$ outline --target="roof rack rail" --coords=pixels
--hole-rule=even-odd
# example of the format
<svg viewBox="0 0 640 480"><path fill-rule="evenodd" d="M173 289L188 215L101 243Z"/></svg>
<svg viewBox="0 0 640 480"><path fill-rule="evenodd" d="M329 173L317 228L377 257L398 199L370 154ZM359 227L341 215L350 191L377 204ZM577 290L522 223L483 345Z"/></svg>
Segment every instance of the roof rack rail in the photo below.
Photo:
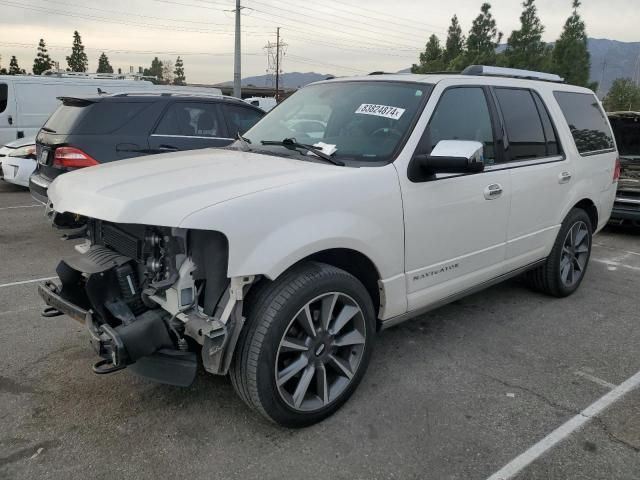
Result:
<svg viewBox="0 0 640 480"><path fill-rule="evenodd" d="M165 96L208 97L220 98L225 96L219 93L213 93L194 91L179 91L167 90L151 89L144 91L135 91L117 92L110 95L112 97L141 96L152 95L161 96Z"/></svg>
<svg viewBox="0 0 640 480"><path fill-rule="evenodd" d="M499 77L516 78L523 79L536 80L559 83L564 83L565 79L558 75L549 73L502 67L479 65L470 65L462 71L462 75L494 76Z"/></svg>

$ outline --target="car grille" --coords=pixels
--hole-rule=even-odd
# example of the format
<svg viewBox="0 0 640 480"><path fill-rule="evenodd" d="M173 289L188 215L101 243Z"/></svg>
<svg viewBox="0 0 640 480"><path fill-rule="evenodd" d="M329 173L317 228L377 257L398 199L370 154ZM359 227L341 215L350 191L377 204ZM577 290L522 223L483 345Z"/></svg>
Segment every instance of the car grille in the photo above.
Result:
<svg viewBox="0 0 640 480"><path fill-rule="evenodd" d="M104 245L109 247L121 254L141 262L143 259L143 242L135 236L123 231L116 227L106 223L102 223L101 228L101 238Z"/></svg>

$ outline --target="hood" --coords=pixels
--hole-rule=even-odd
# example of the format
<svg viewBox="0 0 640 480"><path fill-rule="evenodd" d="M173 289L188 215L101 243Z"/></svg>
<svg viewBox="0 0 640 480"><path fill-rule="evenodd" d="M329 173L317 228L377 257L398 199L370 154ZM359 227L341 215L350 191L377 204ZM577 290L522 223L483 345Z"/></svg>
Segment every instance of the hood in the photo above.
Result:
<svg viewBox="0 0 640 480"><path fill-rule="evenodd" d="M636 156L620 156L621 172L618 184L618 191L623 192L629 192L640 193L640 155Z"/></svg>
<svg viewBox="0 0 640 480"><path fill-rule="evenodd" d="M144 224L177 227L184 218L198 210L236 198L300 182L313 182L351 169L299 159L222 149L204 149L134 158L86 168L58 176L49 188L48 194L55 210L60 213L69 212L113 222Z"/></svg>

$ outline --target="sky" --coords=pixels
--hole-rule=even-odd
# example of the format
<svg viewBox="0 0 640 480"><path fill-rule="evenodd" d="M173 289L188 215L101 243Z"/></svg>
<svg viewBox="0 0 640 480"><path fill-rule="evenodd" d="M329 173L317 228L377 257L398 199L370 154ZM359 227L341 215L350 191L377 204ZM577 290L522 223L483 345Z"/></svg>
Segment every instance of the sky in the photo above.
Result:
<svg viewBox="0 0 640 480"><path fill-rule="evenodd" d="M178 54L183 58L188 83L216 83L233 79L234 17L235 0L111 0L107 2L95 0L0 0L0 45L1 65L8 68L10 55L16 55L22 68L31 70L39 38L45 38L52 58L65 68L74 30L80 31L89 59L89 71L95 71L100 53L105 51L113 67L128 72L130 67L149 66L154 56L174 61ZM468 31L480 8L482 0L360 0L242 0L242 76L263 75L268 65L265 44L276 41L275 30L281 26L281 37L286 47L281 70L341 75L362 74L377 70L396 71L415 63L429 36L434 33L444 41L451 16L457 14L464 32ZM640 0L583 0L580 10L590 37L611 39L628 42L639 41ZM546 28L544 41L555 41L571 11L571 0L536 0L539 15ZM521 9L521 0L495 0L490 3L499 28L507 37L513 29L518 28Z"/></svg>

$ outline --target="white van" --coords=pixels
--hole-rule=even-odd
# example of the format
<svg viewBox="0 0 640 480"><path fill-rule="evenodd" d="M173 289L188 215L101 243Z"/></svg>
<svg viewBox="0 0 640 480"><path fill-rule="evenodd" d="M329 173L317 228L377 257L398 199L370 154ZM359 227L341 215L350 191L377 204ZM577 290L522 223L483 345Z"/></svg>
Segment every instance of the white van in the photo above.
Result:
<svg viewBox="0 0 640 480"><path fill-rule="evenodd" d="M277 104L276 98L272 97L251 97L243 100L252 105L256 106L260 108L264 111L267 112L274 108Z"/></svg>
<svg viewBox="0 0 640 480"><path fill-rule="evenodd" d="M148 81L140 80L127 80L88 75L83 77L73 76L0 76L0 146L20 138L35 136L41 127L60 104L56 97L69 96L96 95L100 90L110 94L125 91L145 91L149 89L176 90L184 90L195 93L203 91L221 94L220 89L170 86L157 86Z"/></svg>

